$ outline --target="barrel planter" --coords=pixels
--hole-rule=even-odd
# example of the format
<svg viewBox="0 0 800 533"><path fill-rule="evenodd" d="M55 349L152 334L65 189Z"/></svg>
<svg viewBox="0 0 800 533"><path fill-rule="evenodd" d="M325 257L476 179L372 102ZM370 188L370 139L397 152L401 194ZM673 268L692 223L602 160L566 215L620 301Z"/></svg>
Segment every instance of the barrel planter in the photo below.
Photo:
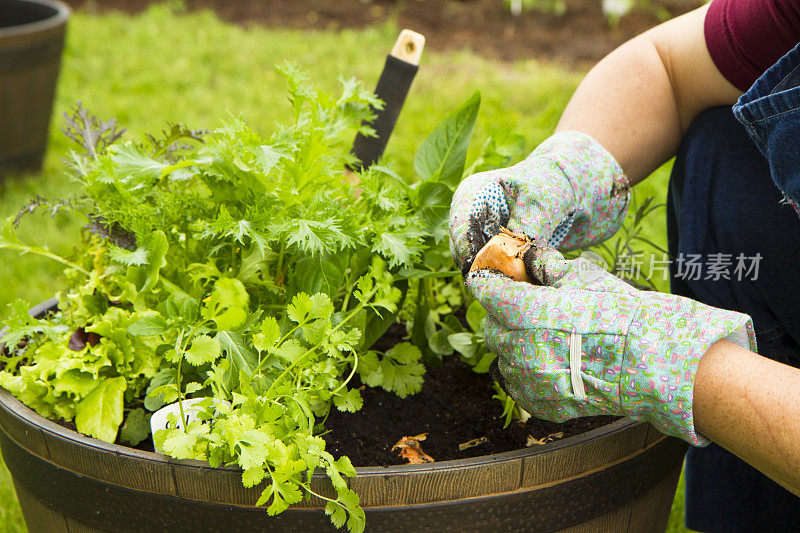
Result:
<svg viewBox="0 0 800 533"><path fill-rule="evenodd" d="M53 0L3 0L0 4L0 174L15 170L38 170L41 166L46 146L55 89L60 67L66 24L69 14L69 8L61 2Z"/></svg>
<svg viewBox="0 0 800 533"><path fill-rule="evenodd" d="M357 475L347 482L358 493L367 518L367 531L606 531L653 532L665 530L687 445L682 441L662 435L646 423L620 419L605 426L549 444L494 455L416 465L356 468ZM13 481L29 531L37 533L112 531L228 532L279 531L335 531L323 510L325 502L315 496L272 518L263 507L254 506L263 488L243 488L240 469L212 467L205 462L173 459L165 455L111 444L79 434L37 414L4 390L0 389L0 449ZM328 477L314 476L312 490L324 496L334 495ZM52 299L30 310L35 317L57 308L57 301Z"/></svg>
<svg viewBox="0 0 800 533"><path fill-rule="evenodd" d="M368 531L608 531L653 532L665 530L686 447L685 443L659 434L647 424L622 419L603 427L544 446L482 457L420 465L357 468L357 476L347 481L360 496L366 514ZM110 444L78 434L37 415L4 390L0 394L0 446L6 464L11 473L28 528L33 533L108 531L232 532L273 531L333 531L317 497L302 503L276 517L270 517L264 508L254 507L261 489L244 489L238 469L212 467L199 461L175 460L163 455ZM327 478L319 477L313 483L320 494L333 494Z"/></svg>

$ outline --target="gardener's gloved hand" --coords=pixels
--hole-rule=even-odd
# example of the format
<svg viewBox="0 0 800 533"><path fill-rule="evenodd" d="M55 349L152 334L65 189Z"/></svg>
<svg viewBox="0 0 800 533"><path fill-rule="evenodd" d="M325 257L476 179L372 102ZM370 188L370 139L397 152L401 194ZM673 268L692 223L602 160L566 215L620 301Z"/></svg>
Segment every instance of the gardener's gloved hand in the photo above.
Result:
<svg viewBox="0 0 800 533"><path fill-rule="evenodd" d="M499 233L501 226L526 234L537 242L566 250L585 246L605 239L614 234L624 219L630 195L628 183L621 168L611 154L592 138L579 132L559 132L548 139L523 161L511 167L476 174L465 179L459 186L452 200L450 216L450 245L455 261L464 272L468 270L477 253L490 238Z"/></svg>
<svg viewBox="0 0 800 533"><path fill-rule="evenodd" d="M532 415L554 421L599 414L618 414L649 422L663 433L679 437L695 445L704 445L709 442L694 430L692 405L694 378L700 359L714 342L725 338L755 352L755 338L750 318L742 314L715 308L678 296L637 290L582 259L567 261L555 250L538 250L533 261L549 286L536 286L484 270L467 275L467 287L488 311L484 334L487 344L498 356L499 368L510 396Z"/></svg>

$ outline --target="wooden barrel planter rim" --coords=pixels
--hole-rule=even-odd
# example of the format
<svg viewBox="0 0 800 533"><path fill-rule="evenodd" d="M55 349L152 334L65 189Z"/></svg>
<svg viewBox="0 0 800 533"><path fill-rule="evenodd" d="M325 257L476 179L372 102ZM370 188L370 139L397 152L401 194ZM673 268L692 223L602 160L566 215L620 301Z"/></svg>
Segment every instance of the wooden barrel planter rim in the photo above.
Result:
<svg viewBox="0 0 800 533"><path fill-rule="evenodd" d="M545 445L490 455L418 465L358 467L347 483L361 498L369 530L388 531L409 528L425 531L553 531L580 524L578 531L607 530L652 531L666 522L687 444L664 436L645 423L621 419L607 425ZM330 531L330 522L321 510L325 502L314 496L271 518L263 508L253 506L262 489L243 487L237 467L213 468L204 461L182 460L89 438L38 415L7 392L0 389L0 447L11 472L30 531L103 531L115 524L128 524L131 531L216 531L223 527L227 530ZM310 481L314 492L332 497L330 480L320 473ZM31 313L38 316L55 307L55 299L35 307Z"/></svg>
<svg viewBox="0 0 800 533"><path fill-rule="evenodd" d="M356 468L357 476L347 482L362 498L370 531L392 531L411 522L419 531L490 531L494 530L551 531L587 523L586 530L654 531L666 523L686 444L662 435L643 423L622 419L600 428L533 449L518 450L494 455L422 465ZM15 483L30 531L104 531L112 524L129 523L131 531L159 530L150 523L136 524L148 512L163 518L163 531L216 531L235 516L236 526L228 526L228 531L249 531L266 528L278 531L328 531L331 527L321 508L325 503L314 497L273 518L266 515L265 509L252 506L260 489L242 489L239 470L233 467L213 468L201 461L173 459L167 456L99 441L65 428L36 414L6 391L0 391L0 446ZM560 451L567 458L572 450L594 444L595 453L609 446L621 456L560 476L563 461L555 457ZM527 487L525 480L528 459L540 465L553 464L553 479ZM332 495L327 477L315 475L311 485L317 493ZM108 472L116 463L128 465L127 472ZM151 479L133 479L136 470L146 471ZM409 496L422 495L422 501L398 501ZM38 527L29 520L51 520ZM163 484L173 486L171 491L154 485ZM66 522L68 527L61 529L53 525Z"/></svg>
<svg viewBox="0 0 800 533"><path fill-rule="evenodd" d="M593 430L538 446L470 458L433 462L433 463L380 466L356 467L357 476L417 473L452 468L483 465L538 455L569 447L578 443L597 439L642 423L624 418ZM212 468L206 461L187 459L178 460L164 454L146 451L100 440L78 433L40 415L26 406L6 390L0 388L0 407L5 409L23 421L61 438L116 455L128 456L151 461L170 463L203 468ZM222 470L242 471L236 467L230 466L216 468ZM316 474L323 480L327 477L323 474Z"/></svg>

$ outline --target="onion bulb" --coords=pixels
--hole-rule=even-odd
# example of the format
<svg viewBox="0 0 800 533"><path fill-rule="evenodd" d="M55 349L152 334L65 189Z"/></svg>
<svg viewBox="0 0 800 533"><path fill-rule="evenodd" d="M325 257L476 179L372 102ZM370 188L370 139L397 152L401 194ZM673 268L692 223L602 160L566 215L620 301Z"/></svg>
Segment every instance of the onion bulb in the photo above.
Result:
<svg viewBox="0 0 800 533"><path fill-rule="evenodd" d="M533 240L521 233L515 233L505 228L501 228L501 233L491 238L477 254L469 272L486 269L497 270L517 281L523 281L531 283L532 281L526 270L523 256L533 245Z"/></svg>

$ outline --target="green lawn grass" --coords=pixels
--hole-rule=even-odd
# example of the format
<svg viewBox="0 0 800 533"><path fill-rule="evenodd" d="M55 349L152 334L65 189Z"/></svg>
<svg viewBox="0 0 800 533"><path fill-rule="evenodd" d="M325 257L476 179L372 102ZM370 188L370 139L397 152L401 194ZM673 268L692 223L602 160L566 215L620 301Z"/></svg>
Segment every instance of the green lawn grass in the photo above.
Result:
<svg viewBox="0 0 800 533"><path fill-rule="evenodd" d="M140 15L114 14L92 15L77 12L71 20L50 135L50 146L43 173L7 179L0 185L0 217L10 216L34 194L56 197L68 194L74 189L65 177L62 159L71 147L58 130L61 114L80 101L102 118L114 117L134 135L160 128L168 122L182 122L194 128L215 128L225 118L239 116L260 132L269 133L275 124L290 117L283 85L272 66L287 60L298 62L320 87L334 91L339 77L356 76L372 88L399 29L390 24L361 30L311 31L236 27L218 20L211 12L187 14L166 5L153 7ZM385 155L402 174L411 175L414 150L442 117L477 89L484 95L473 150L491 131L511 129L525 135L529 149L551 134L558 117L583 74L530 60L512 64L489 61L467 52L446 54L427 52ZM59 289L59 265L34 257L19 257L0 251L0 275L4 289L0 294L0 320L6 304L20 297L34 303L50 297ZM68 254L74 245L79 222L59 214L55 224L45 217L28 217L20 233L24 240L35 239L57 252ZM0 469L0 531L25 531L7 471ZM665 201L666 167L638 187L640 198L655 195L660 202ZM663 212L646 221L646 235L661 246L665 243ZM668 531L682 531L682 490L678 491Z"/></svg>

